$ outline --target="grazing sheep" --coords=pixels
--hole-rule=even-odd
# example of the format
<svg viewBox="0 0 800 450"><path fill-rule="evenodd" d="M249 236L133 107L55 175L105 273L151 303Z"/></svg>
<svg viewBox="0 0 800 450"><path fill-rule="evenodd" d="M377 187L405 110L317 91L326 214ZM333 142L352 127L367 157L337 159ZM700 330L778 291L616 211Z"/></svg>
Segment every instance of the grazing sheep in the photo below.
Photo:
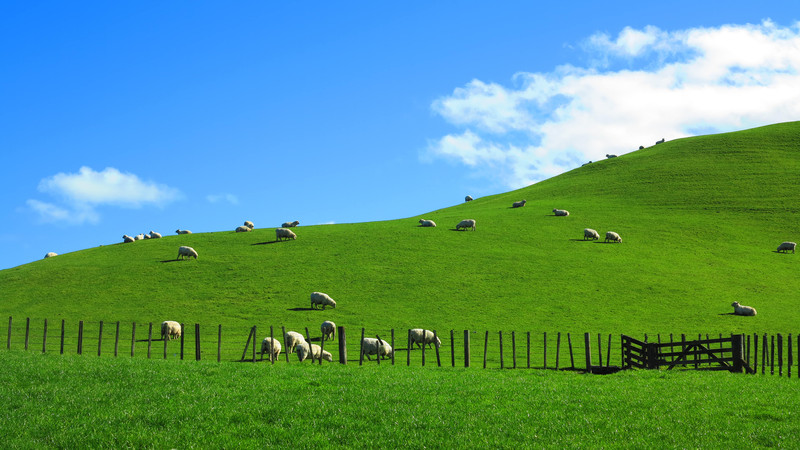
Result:
<svg viewBox="0 0 800 450"><path fill-rule="evenodd" d="M132 237L127 235L123 235L123 242L126 243L134 242L136 240Z"/></svg>
<svg viewBox="0 0 800 450"><path fill-rule="evenodd" d="M295 227L299 225L299 221L296 220L292 222L284 222L282 225L283 228L288 228Z"/></svg>
<svg viewBox="0 0 800 450"><path fill-rule="evenodd" d="M196 259L198 258L198 254L192 247L184 246L180 246L179 249L178 257L175 259L184 259L187 257L193 257Z"/></svg>
<svg viewBox="0 0 800 450"><path fill-rule="evenodd" d="M555 216L569 216L570 213L568 211L559 209L553 209L553 212Z"/></svg>
<svg viewBox="0 0 800 450"><path fill-rule="evenodd" d="M331 321L325 321L321 324L322 340L328 339L332 340L335 339L336 324Z"/></svg>
<svg viewBox="0 0 800 450"><path fill-rule="evenodd" d="M608 231L606 234L605 238L605 242L611 241L620 243L622 242L622 238L620 237L618 233L612 231Z"/></svg>
<svg viewBox="0 0 800 450"><path fill-rule="evenodd" d="M389 357L392 355L393 351L392 347L384 340L381 340L380 345L377 338L370 338L366 337L361 341L363 354L367 357L368 360L371 360L370 355L377 355L380 357Z"/></svg>
<svg viewBox="0 0 800 450"><path fill-rule="evenodd" d="M660 140L655 142L656 145L660 144L665 142L665 139L663 138Z"/></svg>
<svg viewBox="0 0 800 450"><path fill-rule="evenodd" d="M149 234L149 235L151 239L155 239L162 238L162 235L159 233L155 232L151 230Z"/></svg>
<svg viewBox="0 0 800 450"><path fill-rule="evenodd" d="M191 234L193 233L189 230L185 230L177 229L176 232L179 235L187 234Z"/></svg>
<svg viewBox="0 0 800 450"><path fill-rule="evenodd" d="M431 344L435 344L438 349L441 345L441 341L437 335L434 341L434 335L433 331L418 328L410 330L411 340L411 345L417 344L418 348L421 348L421 345L426 345L430 348Z"/></svg>
<svg viewBox="0 0 800 450"><path fill-rule="evenodd" d="M436 223L434 221L430 220L420 219L419 222L421 227L436 227Z"/></svg>
<svg viewBox="0 0 800 450"><path fill-rule="evenodd" d="M473 219L465 219L467 220L463 220L457 224L456 229L456 230L460 230L462 228L466 230L466 229L471 228L474 232L476 228L476 221Z"/></svg>
<svg viewBox="0 0 800 450"><path fill-rule="evenodd" d="M617 156L618 155L612 154L606 154L607 159L616 158Z"/></svg>
<svg viewBox="0 0 800 450"><path fill-rule="evenodd" d="M240 232L247 232L252 231L252 228L250 228L246 226L240 226L235 229L235 232L239 233Z"/></svg>
<svg viewBox="0 0 800 450"><path fill-rule="evenodd" d="M286 351L289 354L293 353L296 347L301 344L306 342L304 336L297 332L291 331L287 331L284 337L284 342L287 348Z"/></svg>
<svg viewBox="0 0 800 450"><path fill-rule="evenodd" d="M309 345L307 342L303 342L297 345L296 349L299 361L303 361L306 359L313 353L313 359L323 359L329 362L332 362L332 355L330 352L322 350L321 346L314 344L310 344L310 351L309 349Z"/></svg>
<svg viewBox="0 0 800 450"><path fill-rule="evenodd" d="M780 244L778 248L777 247L777 252L787 252L790 250L794 253L795 253L796 243L787 241Z"/></svg>
<svg viewBox="0 0 800 450"><path fill-rule="evenodd" d="M527 201L526 200L522 200L520 201L515 202L512 204L512 208L517 208L525 206L525 205Z"/></svg>
<svg viewBox="0 0 800 450"><path fill-rule="evenodd" d="M584 230L584 240L590 239L591 240L599 240L599 234L596 230L587 228L585 229Z"/></svg>
<svg viewBox="0 0 800 450"><path fill-rule="evenodd" d="M279 340L271 337L267 337L262 341L261 348L261 355L265 354L273 353L273 359L277 360L282 348Z"/></svg>
<svg viewBox="0 0 800 450"><path fill-rule="evenodd" d="M465 202L473 201L473 197L472 197L469 195L468 194L465 198Z"/></svg>
<svg viewBox="0 0 800 450"><path fill-rule="evenodd" d="M324 310L326 306L336 307L336 303L331 297L324 293L320 292L312 292L310 296L311 304L312 309L317 309L315 305L322 305L322 309Z"/></svg>
<svg viewBox="0 0 800 450"><path fill-rule="evenodd" d="M734 309L734 315L753 316L757 315L755 308L748 306L741 305L735 301L731 305Z"/></svg>
<svg viewBox="0 0 800 450"><path fill-rule="evenodd" d="M249 221L245 221L243 224L243 226L250 228L251 230L255 228L253 222Z"/></svg>
<svg viewBox="0 0 800 450"><path fill-rule="evenodd" d="M53 257L58 255L57 253L53 252L49 252L44 256L45 260L47 258Z"/></svg>
<svg viewBox="0 0 800 450"><path fill-rule="evenodd" d="M161 335L162 339L167 339L171 340L175 338L180 338L182 332L180 323L175 321L164 321L161 325Z"/></svg>
<svg viewBox="0 0 800 450"><path fill-rule="evenodd" d="M296 235L295 233L288 229L284 228L277 228L276 231L276 241L281 241L284 239L290 239L295 240L297 236Z"/></svg>

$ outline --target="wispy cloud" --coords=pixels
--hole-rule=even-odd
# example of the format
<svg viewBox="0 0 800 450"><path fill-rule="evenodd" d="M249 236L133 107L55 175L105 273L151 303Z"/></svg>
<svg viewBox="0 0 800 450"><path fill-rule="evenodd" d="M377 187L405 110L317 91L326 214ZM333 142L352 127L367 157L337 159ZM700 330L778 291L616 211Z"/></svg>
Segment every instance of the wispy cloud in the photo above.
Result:
<svg viewBox="0 0 800 450"><path fill-rule="evenodd" d="M122 172L114 168L107 168L99 172L85 166L80 168L78 173L60 173L39 181L38 190L55 198L55 202L46 202L35 199L27 200L27 206L46 222L61 222L70 224L97 223L100 219L100 214L95 210L99 206L116 206L128 208L137 208L150 205L161 207L182 197L178 190L165 185L141 180L137 175Z"/></svg>
<svg viewBox="0 0 800 450"><path fill-rule="evenodd" d="M586 67L560 66L547 73L519 73L514 75L510 86L474 80L433 102L431 109L460 130L430 142L427 154L465 164L511 188L520 187L576 167L584 161L602 159L606 153L622 154L653 143L662 137L671 139L703 133L720 132L797 119L800 113L800 24L784 28L767 20L759 25L732 25L713 28L700 28L668 32L649 25L641 30L626 27L615 38L601 33L587 38L582 46L589 62Z"/></svg>
<svg viewBox="0 0 800 450"><path fill-rule="evenodd" d="M226 202L236 205L239 203L238 197L236 195L227 193L229 194L211 194L206 196L207 201L211 203Z"/></svg>

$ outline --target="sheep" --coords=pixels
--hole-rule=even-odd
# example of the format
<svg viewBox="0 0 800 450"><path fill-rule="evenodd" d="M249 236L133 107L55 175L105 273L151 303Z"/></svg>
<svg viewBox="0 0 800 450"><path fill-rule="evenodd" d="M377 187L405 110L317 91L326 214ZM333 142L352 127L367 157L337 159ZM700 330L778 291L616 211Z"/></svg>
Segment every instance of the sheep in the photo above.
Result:
<svg viewBox="0 0 800 450"><path fill-rule="evenodd" d="M656 145L660 144L665 142L665 139L663 138L660 140L655 142Z"/></svg>
<svg viewBox="0 0 800 450"><path fill-rule="evenodd" d="M144 233L143 235L143 239L146 240L150 239L151 238L149 234L148 233Z"/></svg>
<svg viewBox="0 0 800 450"><path fill-rule="evenodd" d="M52 257L59 255L58 254L54 252L48 252L44 257L44 259Z"/></svg>
<svg viewBox="0 0 800 450"><path fill-rule="evenodd" d="M253 222L249 221L245 221L243 224L243 226L250 228L251 230L255 228Z"/></svg>
<svg viewBox="0 0 800 450"><path fill-rule="evenodd" d="M240 226L235 229L236 234L237 233L242 232L247 232L252 231L252 228L250 228L246 226Z"/></svg>
<svg viewBox="0 0 800 450"><path fill-rule="evenodd" d="M372 338L364 337L361 342L363 355L367 357L368 360L371 360L370 355L376 355L379 357L389 357L392 355L393 351L392 347L385 341L381 339L380 346L377 338Z"/></svg>
<svg viewBox="0 0 800 450"><path fill-rule="evenodd" d="M273 357L273 360L277 360L282 348L279 340L271 337L267 337L262 341L261 348L261 354L267 354L272 353Z"/></svg>
<svg viewBox="0 0 800 450"><path fill-rule="evenodd" d="M569 216L570 213L568 211L559 209L553 209L553 212L555 216Z"/></svg>
<svg viewBox="0 0 800 450"><path fill-rule="evenodd" d="M605 242L611 241L615 242L620 243L622 242L622 238L620 237L618 233L612 231L608 231L605 236Z"/></svg>
<svg viewBox="0 0 800 450"><path fill-rule="evenodd" d="M788 252L790 249L794 254L795 252L795 248L797 244L793 242L786 241L786 242L781 243L777 249L777 252Z"/></svg>
<svg viewBox="0 0 800 450"><path fill-rule="evenodd" d="M473 197L472 197L469 195L468 194L465 198L465 202L473 201Z"/></svg>
<svg viewBox="0 0 800 450"><path fill-rule="evenodd" d="M512 204L512 208L517 208L525 206L525 205L527 201L526 200L522 200L520 201L515 202Z"/></svg>
<svg viewBox="0 0 800 450"><path fill-rule="evenodd" d="M127 235L123 235L123 242L126 243L135 242L135 239L132 237Z"/></svg>
<svg viewBox="0 0 800 450"><path fill-rule="evenodd" d="M139 234L134 237L134 240L144 240L144 234Z"/></svg>
<svg viewBox="0 0 800 450"><path fill-rule="evenodd" d="M174 321L164 321L161 325L161 335L162 339L167 340L167 339L171 340L174 338L180 338L182 333L181 323Z"/></svg>
<svg viewBox="0 0 800 450"><path fill-rule="evenodd" d="M180 246L179 249L178 257L175 259L184 259L187 257L193 257L196 259L198 258L198 254L192 247L184 246Z"/></svg>
<svg viewBox="0 0 800 450"><path fill-rule="evenodd" d="M185 230L177 229L176 232L179 235L187 234L191 234L193 233L189 230Z"/></svg>
<svg viewBox="0 0 800 450"><path fill-rule="evenodd" d="M588 228L587 228L585 229L584 230L584 240L590 239L591 240L599 240L599 234L596 230Z"/></svg>
<svg viewBox="0 0 800 450"><path fill-rule="evenodd" d="M434 341L434 332L430 330L424 330L419 328L415 328L410 330L411 341L411 345L417 344L418 348L421 348L421 345L426 345L430 348L431 344L435 344L438 349L441 345L441 341L437 335Z"/></svg>
<svg viewBox="0 0 800 450"><path fill-rule="evenodd" d="M462 228L466 230L466 229L471 228L474 232L476 228L476 221L473 219L466 219L459 222L456 227L456 230L460 230Z"/></svg>
<svg viewBox="0 0 800 450"><path fill-rule="evenodd" d="M281 241L284 239L290 239L295 240L297 236L296 235L295 233L288 229L284 228L277 228L276 231L276 241Z"/></svg>
<svg viewBox="0 0 800 450"><path fill-rule="evenodd" d="M151 239L155 239L162 238L162 235L159 233L155 232L151 230L149 234L149 235Z"/></svg>
<svg viewBox="0 0 800 450"><path fill-rule="evenodd" d="M639 148L639 150L643 150L645 147L642 145L640 145Z"/></svg>
<svg viewBox="0 0 800 450"><path fill-rule="evenodd" d="M331 321L324 321L321 325L322 338L323 340L327 339L334 340L335 338L336 324Z"/></svg>
<svg viewBox="0 0 800 450"><path fill-rule="evenodd" d="M301 342L296 348L299 361L304 361L308 356L313 354L313 359L323 359L329 362L332 362L332 355L330 352L322 350L320 346L316 344L310 344L310 351L309 348L309 344L306 342Z"/></svg>
<svg viewBox="0 0 800 450"><path fill-rule="evenodd" d="M419 219L420 227L436 227L436 223L432 220L431 220Z"/></svg>
<svg viewBox="0 0 800 450"><path fill-rule="evenodd" d="M757 316L757 311L753 307L741 305L735 300L731 305L734 309L734 315L751 316Z"/></svg>
<svg viewBox="0 0 800 450"><path fill-rule="evenodd" d="M310 296L311 305L312 309L317 309L315 305L322 305L322 309L324 310L326 306L336 307L336 302L328 295L324 293L320 292L312 292Z"/></svg>
<svg viewBox="0 0 800 450"><path fill-rule="evenodd" d="M583 166L581 167L588 165L592 163L592 161L590 161L581 165Z"/></svg>
<svg viewBox="0 0 800 450"><path fill-rule="evenodd" d="M286 351L289 354L293 353L296 347L301 344L306 342L304 336L297 332L292 331L288 331L284 336L284 342L287 348Z"/></svg>
<svg viewBox="0 0 800 450"><path fill-rule="evenodd" d="M298 226L300 222L296 220L292 222L285 222L282 224L282 228L287 228L296 227Z"/></svg>
<svg viewBox="0 0 800 450"><path fill-rule="evenodd" d="M618 155L612 154L606 154L607 159L616 158L617 156Z"/></svg>

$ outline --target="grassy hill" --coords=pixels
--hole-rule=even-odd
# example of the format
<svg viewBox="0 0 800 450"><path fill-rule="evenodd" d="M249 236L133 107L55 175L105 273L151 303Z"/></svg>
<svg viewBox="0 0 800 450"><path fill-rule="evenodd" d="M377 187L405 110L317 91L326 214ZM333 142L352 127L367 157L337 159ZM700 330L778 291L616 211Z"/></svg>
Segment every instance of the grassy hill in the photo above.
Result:
<svg viewBox="0 0 800 450"><path fill-rule="evenodd" d="M156 322L169 319L222 327L241 336L229 351L239 350L250 326L317 330L324 319L372 334L415 327L525 332L679 333L796 332L799 255L775 253L782 240L800 241L800 121L731 133L680 139L582 167L528 187L404 219L367 223L297 227L297 241L275 242L274 228L258 228L250 233L202 233L92 248L0 271L1 314L23 317L93 321ZM582 241L583 228L619 232L623 244ZM335 310L309 310L309 293L325 291L339 303ZM759 315L750 319L730 315L732 300L756 307ZM174 261L180 245L192 245L200 254L199 260ZM455 224L465 218L477 219L477 231L455 232ZM437 228L417 228L419 218L436 220ZM568 209L570 217L554 217L552 208ZM527 199L527 206L511 210L511 202Z"/></svg>

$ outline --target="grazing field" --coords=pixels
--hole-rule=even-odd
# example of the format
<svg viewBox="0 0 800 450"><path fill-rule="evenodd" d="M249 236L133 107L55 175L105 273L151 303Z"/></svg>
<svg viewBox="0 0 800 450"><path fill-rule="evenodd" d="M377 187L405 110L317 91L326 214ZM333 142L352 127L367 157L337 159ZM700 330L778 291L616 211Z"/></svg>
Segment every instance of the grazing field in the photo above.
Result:
<svg viewBox="0 0 800 450"><path fill-rule="evenodd" d="M15 351L0 351L0 400L2 404L0 430L6 448L90 448L103 447L210 448L293 447L435 448L624 447L647 448L797 447L800 443L800 414L797 410L796 380L765 376L746 376L723 373L636 371L605 376L547 371L474 370L458 369L424 370L402 367L372 367L250 364L174 362L45 355Z"/></svg>

